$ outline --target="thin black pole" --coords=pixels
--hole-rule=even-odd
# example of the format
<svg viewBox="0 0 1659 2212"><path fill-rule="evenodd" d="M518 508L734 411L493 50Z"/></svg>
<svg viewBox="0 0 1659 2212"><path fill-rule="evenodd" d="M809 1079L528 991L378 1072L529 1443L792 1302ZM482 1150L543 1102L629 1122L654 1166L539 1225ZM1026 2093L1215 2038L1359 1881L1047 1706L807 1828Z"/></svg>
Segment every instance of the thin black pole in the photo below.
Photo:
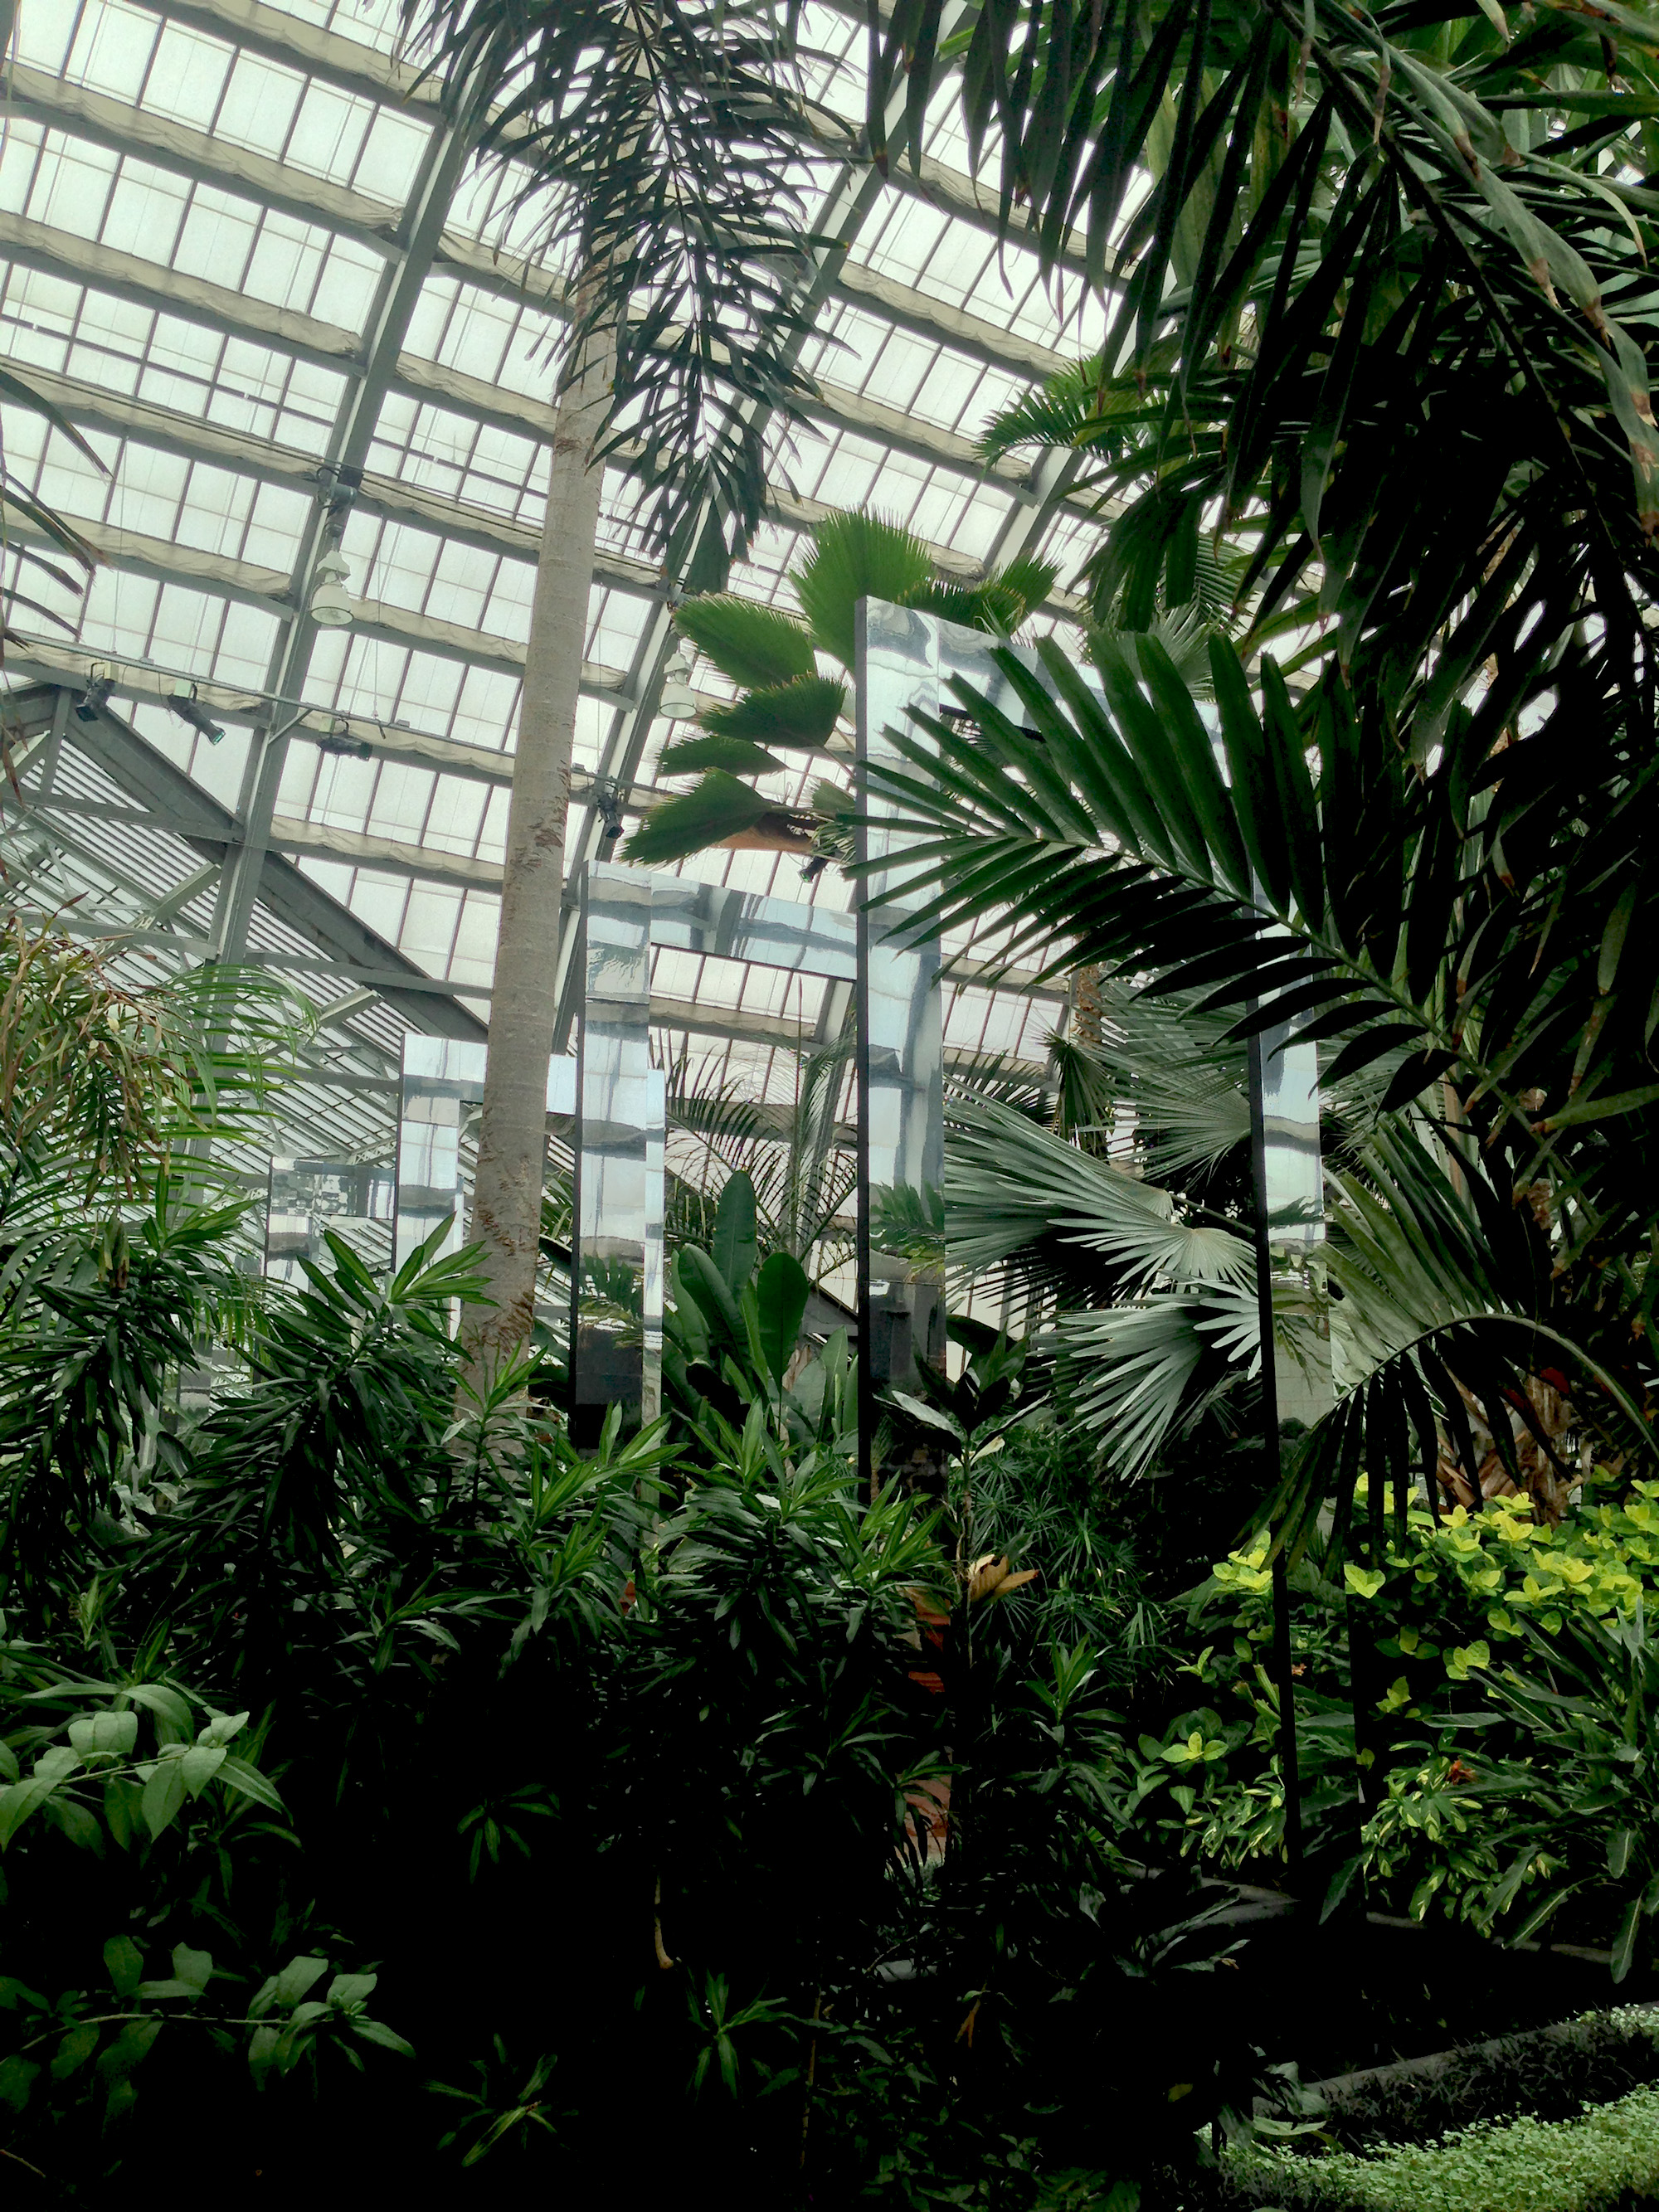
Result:
<svg viewBox="0 0 1659 2212"><path fill-rule="evenodd" d="M1282 1476L1274 1349L1262 1037L1259 1030L1249 1038L1249 1097L1259 1325L1261 1336L1261 1441L1269 1496L1278 1490ZM1273 1665L1279 1700L1279 1749L1285 1793L1285 1842L1291 1887L1299 1888L1303 1869L1303 1845L1291 1636L1291 1620L1286 1560L1282 1547L1273 1561Z"/></svg>

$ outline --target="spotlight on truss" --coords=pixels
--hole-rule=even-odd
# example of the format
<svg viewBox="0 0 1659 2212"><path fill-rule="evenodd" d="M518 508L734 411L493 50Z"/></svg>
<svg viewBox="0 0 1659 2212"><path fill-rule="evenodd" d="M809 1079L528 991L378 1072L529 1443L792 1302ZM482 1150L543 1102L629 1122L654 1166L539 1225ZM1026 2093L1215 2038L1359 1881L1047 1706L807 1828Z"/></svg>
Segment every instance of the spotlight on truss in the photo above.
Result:
<svg viewBox="0 0 1659 2212"><path fill-rule="evenodd" d="M82 696L76 704L74 710L76 719L84 723L95 721L99 714L106 705L113 688L112 679L107 677L93 677L88 682Z"/></svg>
<svg viewBox="0 0 1659 2212"><path fill-rule="evenodd" d="M177 716L212 744L218 744L225 735L224 728L214 722L210 714L197 698L193 685L191 692L170 694L167 703Z"/></svg>
<svg viewBox="0 0 1659 2212"><path fill-rule="evenodd" d="M600 818L602 837L606 843L613 843L623 833L624 787L612 778L596 779L592 789L590 802Z"/></svg>
<svg viewBox="0 0 1659 2212"><path fill-rule="evenodd" d="M319 628L335 629L350 626L356 611L348 589L350 574L348 562L337 547L325 553L318 562L313 574L314 589L308 606L311 617Z"/></svg>
<svg viewBox="0 0 1659 2212"><path fill-rule="evenodd" d="M696 697L690 686L691 659L684 646L677 648L666 665L659 704L659 713L669 720L682 720L694 717L697 710Z"/></svg>

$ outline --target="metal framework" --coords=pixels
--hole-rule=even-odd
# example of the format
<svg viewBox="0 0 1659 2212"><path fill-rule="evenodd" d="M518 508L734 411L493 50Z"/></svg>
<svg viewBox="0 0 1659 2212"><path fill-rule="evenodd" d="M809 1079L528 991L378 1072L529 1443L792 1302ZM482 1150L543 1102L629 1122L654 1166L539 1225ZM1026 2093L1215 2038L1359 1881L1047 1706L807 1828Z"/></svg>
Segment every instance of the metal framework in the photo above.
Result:
<svg viewBox="0 0 1659 2212"><path fill-rule="evenodd" d="M167 961L246 957L284 974L318 1006L320 1044L295 1096L295 1154L389 1158L397 1071L408 1031L474 1042L484 1033L512 740L552 414L546 348L565 311L559 274L501 235L493 192L394 44L396 0L297 11L263 0L21 0L11 53L0 233L0 347L100 447L102 477L31 417L7 412L8 450L82 526L105 562L85 603L6 652L21 789L0 817L13 902ZM994 241L995 194L969 176L943 112L913 166L895 98L885 179L859 151L863 7L811 0L808 42L830 56L817 86L821 190L805 360L820 384L805 431L777 445L767 526L732 587L771 599L799 532L836 507L882 507L908 522L963 576L1039 546L1055 521L1070 544L1090 528L1061 465L980 465L974 441L988 413L1097 338L1072 252L1058 305L1042 293L1029 250ZM631 533L627 453L617 456L595 571L569 852L572 878L609 848L588 794L605 779L633 813L660 794L652 764L665 729L657 712L676 587ZM665 1050L714 1054L758 1097L784 1097L800 1048L841 1033L847 987L704 965L689 952L658 953L649 1010ZM944 1006L946 1066L994 1053L1036 1074L1061 996L1012 978L994 991L958 957ZM361 608L349 633L319 634L308 612L317 559L342 542ZM802 895L781 857L741 852L693 866L748 894ZM573 928L563 933L565 1027L574 994ZM1076 603L1057 592L1047 615L1064 625Z"/></svg>

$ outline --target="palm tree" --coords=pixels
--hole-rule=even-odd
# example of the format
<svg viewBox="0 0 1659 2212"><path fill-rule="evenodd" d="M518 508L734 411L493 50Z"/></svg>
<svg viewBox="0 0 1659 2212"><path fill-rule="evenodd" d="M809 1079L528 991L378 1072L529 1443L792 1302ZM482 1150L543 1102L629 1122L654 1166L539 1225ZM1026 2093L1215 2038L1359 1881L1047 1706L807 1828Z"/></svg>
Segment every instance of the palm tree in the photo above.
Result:
<svg viewBox="0 0 1659 2212"><path fill-rule="evenodd" d="M73 628L59 611L33 598L22 588L22 576L31 572L78 598L99 559L94 550L69 520L38 497L3 447L0 447L0 517L20 532L15 540L20 571L0 605L0 658L6 642L19 641L11 618L20 608L62 629ZM100 458L58 408L9 367L0 366L0 400L38 415L68 440L100 473L106 473ZM0 13L0 32L4 30L3 13ZM63 567L59 555L74 566Z"/></svg>
<svg viewBox="0 0 1659 2212"><path fill-rule="evenodd" d="M801 611L799 617L716 592L689 599L676 611L677 628L740 690L738 699L698 716L704 734L665 746L659 765L663 775L700 774L696 787L652 809L624 850L628 858L659 866L717 845L816 854L816 866L850 851L848 791L829 779L818 783L810 811L782 807L755 789L751 780L783 773L781 753L830 751L850 710L857 604L867 597L921 609L965 625L1010 638L1052 592L1056 572L1048 563L1021 559L971 584L943 578L927 544L895 520L861 512L828 517L815 527L811 550L787 579ZM834 662L843 673L824 674L819 659Z"/></svg>
<svg viewBox="0 0 1659 2212"><path fill-rule="evenodd" d="M443 74L447 105L486 157L513 165L524 179L513 201L566 250L574 273L510 805L473 1217L486 1297L463 1316L477 1385L511 1358L532 1330L545 1151L545 1066L555 1030L554 953L560 934L572 747L605 459L625 447L641 492L643 524L672 571L690 559L714 574L758 522L764 495L765 420L807 389L793 363L804 241L793 179L803 155L801 112L791 78L793 9L766 0L403 0L404 26Z"/></svg>
<svg viewBox="0 0 1659 2212"><path fill-rule="evenodd" d="M1345 1514L1360 1462L1402 1503L1412 1468L1478 1500L1496 1467L1538 1494L1576 1477L1563 1438L1631 1473L1654 1471L1656 1248L1659 945L1632 924L1659 887L1653 775L1626 773L1634 731L1583 678L1595 643L1562 659L1547 775L1579 787L1570 811L1540 803L1532 738L1474 762L1456 739L1476 719L1467 711L1433 763L1363 741L1364 712L1334 655L1297 701L1265 656L1255 695L1234 648L1218 638L1209 647L1226 775L1194 699L1154 641L1105 670L1103 705L1051 642L1042 646L1056 698L1007 653L999 654L1028 718L1019 729L963 682L955 688L971 726L941 719L899 740L901 764L870 775L911 848L897 896L915 933L1012 921L1007 958L1040 957L1052 971L1085 961L1225 1021L1222 1045L1291 1019L1322 1043L1327 1082L1364 1091L1329 1170L1334 1222L1331 1269L1342 1313L1335 1408L1311 1431L1280 1515L1298 1540L1328 1492ZM1072 1220L1091 1231L1049 1240L1141 1255L1130 1305L1081 1329L1102 1419L1125 1416L1131 1361L1173 1422L1188 1401L1171 1361L1194 1363L1205 1328L1225 1334L1225 1314L1194 1285L1238 1279L1155 1220L1123 1243L1125 1193L1100 1197L1098 1165L1072 1153ZM1016 1157L1012 1124L981 1146L980 1193L952 1185L952 1227L959 1241L1019 1193L1057 1188L1056 1164ZM1235 1352L1254 1357L1256 1331L1240 1316ZM1004 1251L1022 1242L1020 1222L1003 1220ZM1074 1187L1092 1172L1093 1213Z"/></svg>
<svg viewBox="0 0 1659 2212"><path fill-rule="evenodd" d="M996 428L997 445L1023 434L1073 447L1080 483L1112 503L1106 546L1091 569L1098 611L1115 600L1128 628L1195 598L1205 539L1236 542L1249 556L1237 598L1253 606L1257 641L1277 631L1340 658L1371 714L1367 738L1431 753L1466 700L1484 751L1514 726L1577 623L1595 647L1586 676L1603 690L1646 696L1652 681L1639 616L1658 576L1659 451L1644 355L1656 329L1643 264L1654 245L1651 139L1659 26L1618 4L1595 15L1553 4L1516 17L1484 0L1455 0L1429 20L1407 6L1320 0L1212 0L1204 6L1109 0L1086 12L1017 0L979 12L962 60L963 102L972 145L998 134L1005 219L1018 204L1052 264L1082 229L1093 282L1115 288L1103 350ZM904 68L911 101L933 97L948 58L936 51L940 0L917 0L877 43L870 84L873 114ZM1474 697L1492 659L1502 676Z"/></svg>
<svg viewBox="0 0 1659 2212"><path fill-rule="evenodd" d="M1093 282L1115 287L1103 349L991 426L987 453L1032 442L1070 452L1070 496L1096 494L1107 531L1084 580L1108 641L1103 712L1048 647L1063 704L1024 683L1028 735L966 698L975 725L919 734L908 768L877 779L920 841L904 897L926 900L921 927L1013 918L1016 950L1125 975L1227 1016L1233 1040L1291 1017L1316 1036L1335 1082L1369 1076L1375 1111L1336 1183L1333 1271L1355 1353L1284 1505L1297 1528L1361 1454L1401 1499L1411 1465L1476 1498L1491 1474L1563 1475L1562 1395L1583 1446L1627 1468L1650 1463L1652 1174L1659 971L1640 917L1650 893L1658 449L1644 355L1658 332L1644 270L1656 242L1651 142L1659 28L1629 9L1509 11L1471 0L1436 13L1324 0L1236 0L1064 11L1013 0L980 13L959 58L969 140L999 139L1005 222L1018 204L1053 265L1081 229ZM940 87L937 0L921 0L872 40L872 111L906 69L908 99L926 104ZM1212 614L1213 557L1227 574L1238 649L1211 635L1207 685L1143 633L1184 609ZM1224 736L1224 769L1212 753L1211 697Z"/></svg>

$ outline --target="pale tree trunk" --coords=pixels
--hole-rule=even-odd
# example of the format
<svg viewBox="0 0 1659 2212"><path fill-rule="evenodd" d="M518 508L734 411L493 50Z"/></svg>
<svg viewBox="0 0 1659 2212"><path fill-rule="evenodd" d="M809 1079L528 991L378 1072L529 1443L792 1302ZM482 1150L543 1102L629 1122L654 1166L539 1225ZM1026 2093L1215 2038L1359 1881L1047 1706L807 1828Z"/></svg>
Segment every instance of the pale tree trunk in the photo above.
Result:
<svg viewBox="0 0 1659 2212"><path fill-rule="evenodd" d="M469 1305L461 1320L471 1386L481 1389L522 1350L532 1329L544 1171L547 1077L556 1017L556 986L573 747L603 476L592 458L612 376L613 349L596 337L580 374L562 400L551 452L549 495L530 629L511 795L471 1225L491 1305Z"/></svg>

